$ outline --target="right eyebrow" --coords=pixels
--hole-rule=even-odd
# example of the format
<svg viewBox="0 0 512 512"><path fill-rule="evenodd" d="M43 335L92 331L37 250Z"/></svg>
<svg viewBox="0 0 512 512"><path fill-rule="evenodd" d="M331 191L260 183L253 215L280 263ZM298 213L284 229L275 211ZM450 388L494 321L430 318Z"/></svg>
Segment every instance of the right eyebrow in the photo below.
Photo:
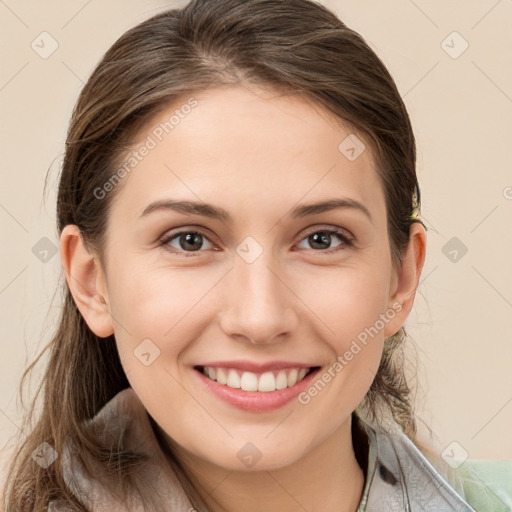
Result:
<svg viewBox="0 0 512 512"><path fill-rule="evenodd" d="M172 210L180 213L192 215L198 215L224 221L231 221L231 216L227 211L219 207L206 203L191 201L166 200L168 199L153 202L145 208L139 218L143 217L156 211L167 210Z"/></svg>

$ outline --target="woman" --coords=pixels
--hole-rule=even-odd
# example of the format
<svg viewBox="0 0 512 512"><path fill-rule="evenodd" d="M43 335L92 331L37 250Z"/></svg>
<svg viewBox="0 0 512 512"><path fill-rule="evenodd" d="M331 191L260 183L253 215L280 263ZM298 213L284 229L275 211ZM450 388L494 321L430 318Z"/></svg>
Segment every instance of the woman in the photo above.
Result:
<svg viewBox="0 0 512 512"><path fill-rule="evenodd" d="M82 90L69 127L57 206L61 256L66 279L66 295L59 327L49 347L49 361L43 381L43 410L38 422L15 457L6 494L6 510L128 510L289 511L476 510L466 499L463 479L421 451L402 356L405 320L411 310L425 257L426 233L419 217L420 193L415 170L415 143L409 117L391 76L363 39L322 6L308 0L196 0L181 9L165 11L128 31L110 48Z"/></svg>

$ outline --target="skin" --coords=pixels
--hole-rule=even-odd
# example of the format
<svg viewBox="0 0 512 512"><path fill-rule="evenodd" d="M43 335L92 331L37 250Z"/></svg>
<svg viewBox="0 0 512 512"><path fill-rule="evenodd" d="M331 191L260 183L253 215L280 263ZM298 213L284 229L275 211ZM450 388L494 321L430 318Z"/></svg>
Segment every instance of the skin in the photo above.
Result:
<svg viewBox="0 0 512 512"><path fill-rule="evenodd" d="M365 475L355 459L350 430L352 413L370 387L380 361L384 340L398 331L410 313L425 257L426 237L423 225L413 223L408 247L400 267L393 267L386 223L385 198L369 145L355 161L348 160L337 147L353 131L304 98L243 86L227 86L194 94L199 104L124 178L110 208L103 268L96 254L86 252L77 226L67 225L61 236L61 255L66 276L75 300L90 328L101 338L114 333L128 381L163 432L211 511L257 511L264 502L266 511L356 511L363 489ZM275 359L305 362L326 368L347 351L357 336L396 304L402 308L307 406L294 401L272 412L243 411L225 403L199 385L192 366L210 360L246 359L264 363ZM145 208L154 201L170 198L206 202L227 210L233 220L224 221L162 209L140 218ZM289 211L300 203L312 203L334 197L356 199L368 209L372 220L356 208L342 208L301 218L292 218ZM160 356L146 367L132 353L147 337L160 348ZM158 242L164 235L197 229L202 233L195 252L176 237L166 245ZM353 246L333 236L323 245L315 245L308 235L335 228L345 230L354 240ZM248 264L235 250L250 235L264 250L254 262ZM254 443L263 457L248 469L236 455L247 442ZM157 123L168 118L179 105L170 106L148 122L134 147L139 147Z"/></svg>

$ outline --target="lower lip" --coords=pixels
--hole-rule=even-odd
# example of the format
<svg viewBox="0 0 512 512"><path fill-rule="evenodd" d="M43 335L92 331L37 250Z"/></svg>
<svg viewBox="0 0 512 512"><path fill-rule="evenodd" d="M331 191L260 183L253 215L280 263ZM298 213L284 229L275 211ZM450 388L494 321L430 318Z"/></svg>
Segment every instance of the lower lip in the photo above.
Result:
<svg viewBox="0 0 512 512"><path fill-rule="evenodd" d="M321 368L316 368L293 386L278 390L266 392L254 391L245 391L240 388L232 388L226 385L223 385L207 377L200 371L193 369L193 371L200 379L206 388L222 400L233 406L246 411L261 412L271 411L282 407L291 401L308 388L312 380Z"/></svg>

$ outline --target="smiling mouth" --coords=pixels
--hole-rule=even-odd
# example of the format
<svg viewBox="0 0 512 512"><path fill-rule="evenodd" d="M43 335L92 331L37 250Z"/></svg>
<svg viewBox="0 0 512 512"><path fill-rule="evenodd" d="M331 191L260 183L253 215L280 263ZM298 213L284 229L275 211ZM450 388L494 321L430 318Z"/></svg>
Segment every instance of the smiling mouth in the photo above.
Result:
<svg viewBox="0 0 512 512"><path fill-rule="evenodd" d="M302 380L311 373L318 370L319 366L308 368L289 368L261 373L257 373L230 368L218 367L195 366L194 369L203 374L210 379L222 385L235 389L241 389L245 391L252 391L271 392L293 386Z"/></svg>

